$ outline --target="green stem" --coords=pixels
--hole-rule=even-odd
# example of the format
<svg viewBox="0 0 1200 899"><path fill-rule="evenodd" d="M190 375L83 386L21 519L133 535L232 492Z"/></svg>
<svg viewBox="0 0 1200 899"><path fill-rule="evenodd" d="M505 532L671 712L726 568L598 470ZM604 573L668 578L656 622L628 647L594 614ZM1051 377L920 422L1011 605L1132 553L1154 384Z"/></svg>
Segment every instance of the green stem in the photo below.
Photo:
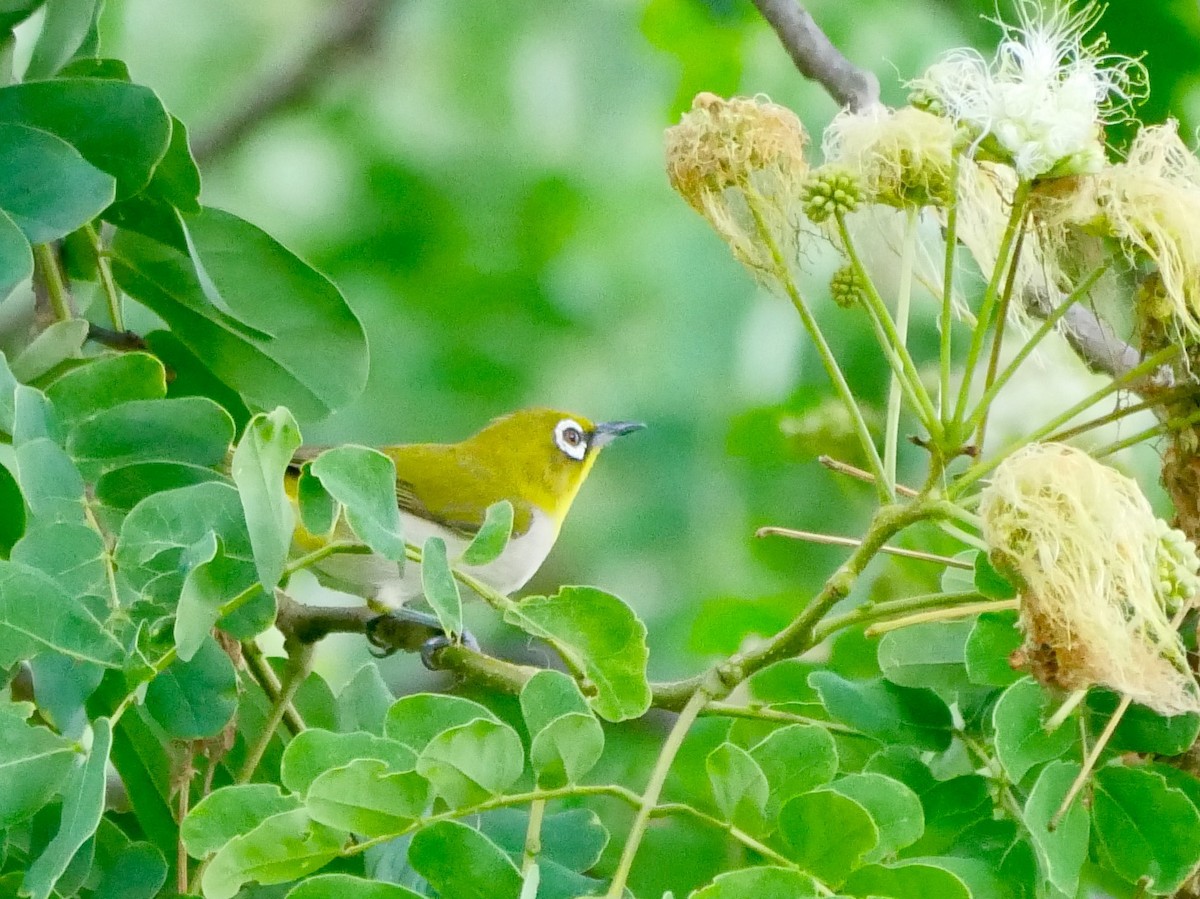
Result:
<svg viewBox="0 0 1200 899"><path fill-rule="evenodd" d="M653 810L651 817L661 817L674 814L685 814L727 833L740 843L760 854L776 865L798 870L799 866L793 861L762 843L729 823L684 803L663 803Z"/></svg>
<svg viewBox="0 0 1200 899"><path fill-rule="evenodd" d="M250 781L301 685L311 671L315 650L315 645L292 641L292 645L288 647L288 662L279 693L270 708L270 712L261 732L248 751L242 767L235 780L235 784L243 784Z"/></svg>
<svg viewBox="0 0 1200 899"><path fill-rule="evenodd" d="M92 224L86 224L82 230L93 252L101 287L106 299L110 317L114 330L120 333L125 331L121 302L121 296L115 284L107 251L104 247L97 230Z"/></svg>
<svg viewBox="0 0 1200 899"><path fill-rule="evenodd" d="M813 718L779 709L762 706L743 706L725 702L711 701L701 710L701 716L725 717L810 725L818 726L835 733L854 736L862 736L859 732L845 725L827 720Z"/></svg>
<svg viewBox="0 0 1200 899"><path fill-rule="evenodd" d="M541 832L546 806L546 799L538 799L530 802L529 813L529 818L522 856L521 875L523 879L528 876L542 850Z"/></svg>
<svg viewBox="0 0 1200 899"><path fill-rule="evenodd" d="M704 706L711 699L705 687L699 687L681 712L666 739L651 774L608 891L606 895L607 899L621 899L635 857L674 760L688 732Z"/></svg>
<svg viewBox="0 0 1200 899"><path fill-rule="evenodd" d="M836 214L840 236L854 271L863 284L868 311L882 332L879 343L894 373L909 396L909 400L922 424L935 441L940 439L942 432L939 418L929 395L925 388L904 340L900 336L883 300L866 270L853 243L843 213Z"/></svg>
<svg viewBox="0 0 1200 899"><path fill-rule="evenodd" d="M982 598L979 591L969 591L932 593L875 603L864 604L843 615L828 619L814 630L814 644L822 641L835 632L848 628L896 617L921 610L946 608L965 603L974 603Z"/></svg>
<svg viewBox="0 0 1200 899"><path fill-rule="evenodd" d="M975 370L992 317L1004 275L1008 268L1012 248L1024 218L1026 204L1031 186L1028 181L1020 181L1014 193L1011 211L1001 242L997 259L983 298L979 314L973 330L953 420L957 422L963 421L968 404Z"/></svg>
<svg viewBox="0 0 1200 899"><path fill-rule="evenodd" d="M1147 358L1117 379L1113 380L1033 432L1016 440L1001 452L985 461L980 462L963 472L947 490L952 497L961 496L970 485L983 478L1014 452L1026 445L1041 441L1048 435L1058 430L1081 413L1113 393L1123 389L1173 359L1182 349L1177 345L1170 345Z"/></svg>
<svg viewBox="0 0 1200 899"><path fill-rule="evenodd" d="M252 678L259 686L272 704L277 702L282 691L282 686L259 646L252 639L241 643L243 661ZM289 704L285 708L284 722L293 735L297 734L305 728L305 724L293 705Z"/></svg>
<svg viewBox="0 0 1200 899"><path fill-rule="evenodd" d="M763 218L755 200L747 196L749 209L755 221L761 238L770 251L776 270L776 276L799 315L804 326L813 341L826 372L849 414L855 431L869 466L876 479L876 489L882 502L888 502L891 498L890 486L886 481L883 464L857 401L843 374L839 364L815 318L800 294L790 273L789 267Z"/></svg>
<svg viewBox="0 0 1200 899"><path fill-rule="evenodd" d="M64 322L73 318L69 292L66 286L66 282L52 244L37 244L32 247L35 265L35 272L44 284L52 311L56 320Z"/></svg>
<svg viewBox="0 0 1200 899"><path fill-rule="evenodd" d="M1166 391L1147 400L1127 406L1119 405L1108 413L1075 426L1055 433L1046 438L1048 442L1065 442L1100 427L1120 421L1136 413L1166 406L1176 400L1184 398L1194 390L1191 384Z"/></svg>
<svg viewBox="0 0 1200 899"><path fill-rule="evenodd" d="M1095 268L1071 293L1068 297L1047 316L1006 367L989 385L977 404L965 429L968 433L981 427L986 418L988 410L995 398L1042 341L1053 329L1070 308L1087 294L1108 269L1111 263L1105 262Z"/></svg>
<svg viewBox="0 0 1200 899"><path fill-rule="evenodd" d="M906 224L900 268L900 280L897 299L896 326L897 338L901 346L906 348L910 313L912 280L916 241L917 210L911 207L907 212ZM884 464L888 485L894 485L897 481L897 465L900 417L902 400L902 389L898 372L893 369L889 389L886 418Z"/></svg>
<svg viewBox="0 0 1200 899"><path fill-rule="evenodd" d="M1200 409L1182 418L1169 420L1165 422L1157 422L1153 425L1130 436L1098 448L1091 453L1094 458L1100 459L1116 453L1128 447L1136 445L1159 435L1181 430L1200 421Z"/></svg>
<svg viewBox="0 0 1200 899"><path fill-rule="evenodd" d="M996 377L1015 283L1017 278L1019 265L1026 232L1025 228L1020 228L1015 241L1008 273L995 317L995 326L992 337L992 345L984 381L985 394L991 387ZM982 450L985 439L989 405L982 405L974 444Z"/></svg>
<svg viewBox="0 0 1200 899"><path fill-rule="evenodd" d="M958 213L957 188L961 163L961 154L956 152L953 157L951 176L951 188L954 199L948 206L945 234L946 247L943 276L943 292L940 325L940 392L939 403L944 428L949 425L950 418L952 354L953 299L957 254L957 235Z"/></svg>
<svg viewBox="0 0 1200 899"><path fill-rule="evenodd" d="M937 608L904 616L879 621L865 629L864 636L871 637L917 624L956 619L986 612L1016 610L1021 606L1018 599L1008 600L989 600L952 607Z"/></svg>

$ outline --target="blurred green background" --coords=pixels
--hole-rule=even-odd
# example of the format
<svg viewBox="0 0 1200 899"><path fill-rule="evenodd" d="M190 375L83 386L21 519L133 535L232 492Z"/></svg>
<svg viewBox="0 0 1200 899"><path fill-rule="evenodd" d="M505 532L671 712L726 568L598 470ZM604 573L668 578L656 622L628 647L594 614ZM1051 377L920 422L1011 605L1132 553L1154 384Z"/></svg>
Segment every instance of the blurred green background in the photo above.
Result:
<svg viewBox="0 0 1200 899"><path fill-rule="evenodd" d="M801 78L747 0L399 0L385 5L369 36L316 68L311 92L255 124L233 143L203 153L204 202L234 211L265 228L334 279L367 325L372 353L369 389L356 403L323 422L303 423L308 442L458 440L497 414L525 405L556 405L596 418L639 418L651 428L606 452L531 591L551 591L563 583L593 583L623 596L649 624L653 677L681 675L790 619L846 551L753 537L755 528L772 523L852 535L869 512L870 492L825 471L815 459L822 452L854 458L841 417L832 412L825 379L789 306L759 291L702 221L669 189L662 169L662 136L698 91L767 95L795 109L816 135L836 111L827 95ZM349 9L371 6L305 0L110 0L103 21L105 51L128 61L134 78L155 88L200 146ZM903 102L902 83L951 46L993 47L992 0L816 0L809 7L838 46L881 77L887 102ZM1180 118L1186 135L1200 122L1200 17L1194 0L1114 0L1103 20L1115 50L1144 56L1153 91L1144 119ZM881 360L861 322L826 301L818 260L811 293L856 388L876 406L884 395ZM928 565L893 566L870 590L911 591L933 585ZM995 416L999 431L1029 423L1030 404L1049 400L1036 371L1031 394ZM475 625L492 649L515 656L533 649L502 644L507 634L476 608ZM1086 374L1055 369L1064 394L1082 391ZM415 663L393 660L397 677L415 676ZM933 334L930 317L914 325L919 342ZM910 476L923 460L912 450Z"/></svg>

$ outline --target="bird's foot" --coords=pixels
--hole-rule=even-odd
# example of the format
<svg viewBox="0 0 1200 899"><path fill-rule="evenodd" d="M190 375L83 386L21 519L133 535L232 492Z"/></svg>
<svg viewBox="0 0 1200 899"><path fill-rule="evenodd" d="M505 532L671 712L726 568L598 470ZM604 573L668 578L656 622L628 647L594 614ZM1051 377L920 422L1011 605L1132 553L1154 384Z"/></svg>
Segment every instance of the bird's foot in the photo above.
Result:
<svg viewBox="0 0 1200 899"><path fill-rule="evenodd" d="M368 620L364 629L373 657L386 658L399 650L419 652L426 667L435 671L434 656L448 645L460 644L475 650L479 649L478 641L467 631L453 638L446 634L435 616L403 607Z"/></svg>
<svg viewBox="0 0 1200 899"><path fill-rule="evenodd" d="M445 648L455 645L461 645L476 652L480 651L480 645L470 632L465 631L460 635L453 638L443 633L429 638L422 645L420 651L421 660L425 667L432 671L439 670L441 666L436 663L436 655Z"/></svg>

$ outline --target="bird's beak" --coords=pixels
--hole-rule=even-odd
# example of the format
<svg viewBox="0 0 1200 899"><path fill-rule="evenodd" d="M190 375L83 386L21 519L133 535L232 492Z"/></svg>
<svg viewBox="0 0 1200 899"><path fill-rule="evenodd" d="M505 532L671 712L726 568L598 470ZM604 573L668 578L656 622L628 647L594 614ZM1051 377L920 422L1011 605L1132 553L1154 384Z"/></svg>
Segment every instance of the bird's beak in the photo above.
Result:
<svg viewBox="0 0 1200 899"><path fill-rule="evenodd" d="M600 422L594 426L589 442L590 449L599 449L617 438L646 427L643 423L627 421Z"/></svg>

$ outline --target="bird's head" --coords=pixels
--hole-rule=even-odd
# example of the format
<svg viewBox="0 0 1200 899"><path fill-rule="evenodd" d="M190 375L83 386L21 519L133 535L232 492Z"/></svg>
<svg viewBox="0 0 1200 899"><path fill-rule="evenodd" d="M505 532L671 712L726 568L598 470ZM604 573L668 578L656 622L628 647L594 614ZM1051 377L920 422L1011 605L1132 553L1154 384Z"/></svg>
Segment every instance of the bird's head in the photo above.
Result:
<svg viewBox="0 0 1200 899"><path fill-rule="evenodd" d="M550 409L535 408L520 410L495 420L461 445L464 451L489 462L502 477L514 485L518 493L561 521L590 470L601 449L616 438L645 427L640 423L624 421L594 423L582 416Z"/></svg>

